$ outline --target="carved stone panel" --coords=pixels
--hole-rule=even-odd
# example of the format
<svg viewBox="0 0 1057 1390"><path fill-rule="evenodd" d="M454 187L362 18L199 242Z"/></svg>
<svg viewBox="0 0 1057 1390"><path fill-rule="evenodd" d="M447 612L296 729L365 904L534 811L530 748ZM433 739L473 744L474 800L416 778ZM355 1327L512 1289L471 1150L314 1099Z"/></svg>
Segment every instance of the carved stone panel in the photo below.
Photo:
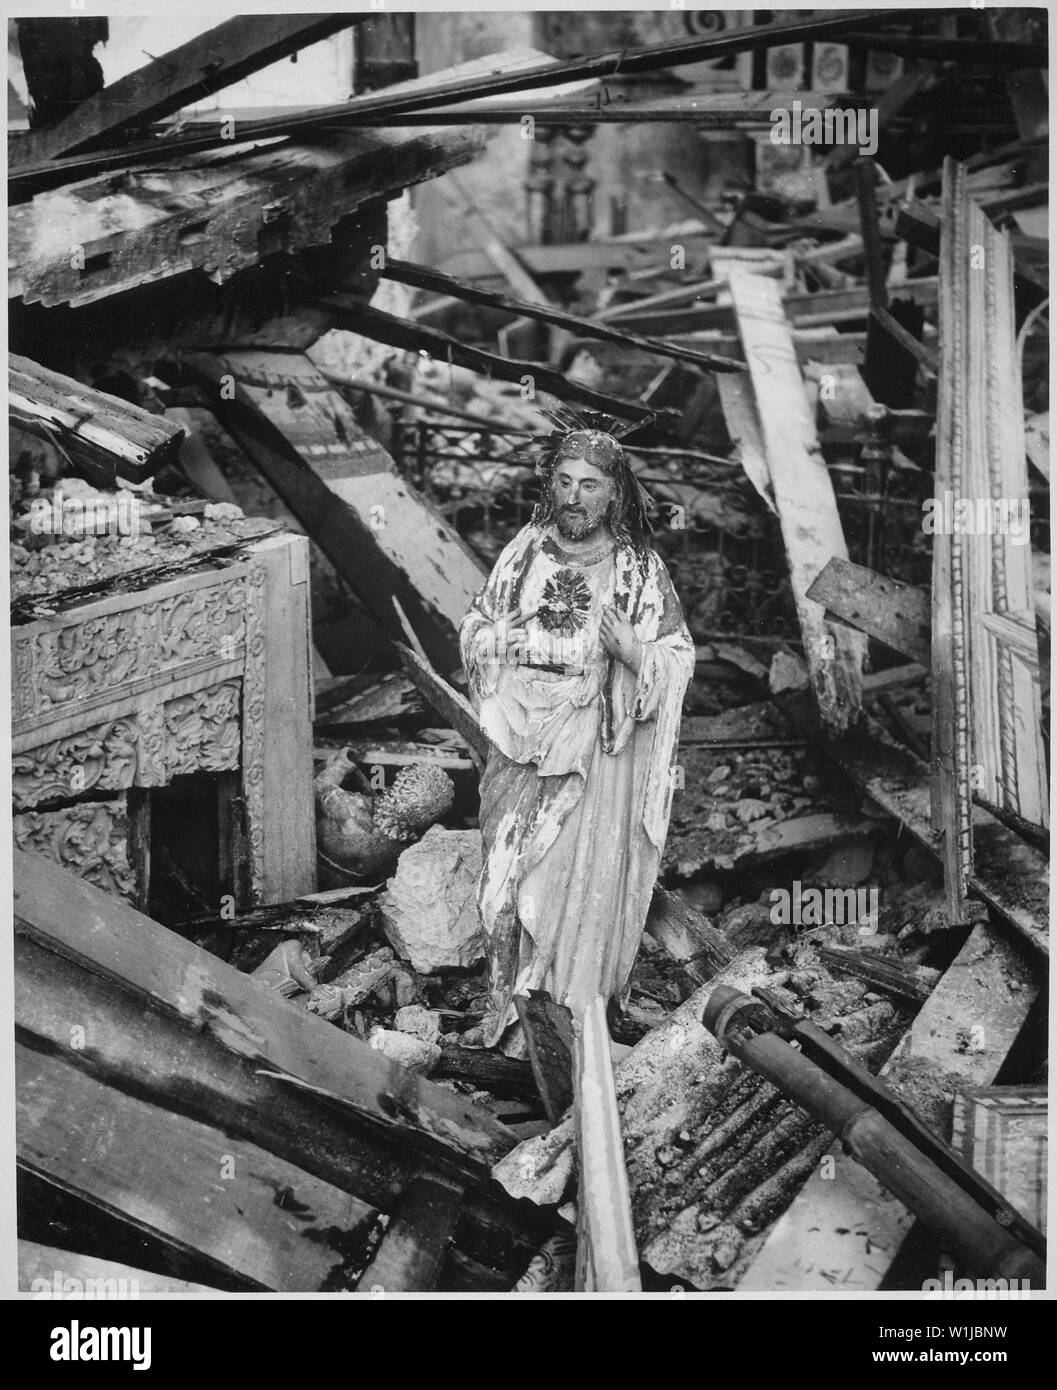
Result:
<svg viewBox="0 0 1057 1390"><path fill-rule="evenodd" d="M39 852L104 889L136 901L136 876L128 857L128 827L126 801L123 795L108 801L85 803L59 810L16 814L13 819L14 840L17 848Z"/></svg>

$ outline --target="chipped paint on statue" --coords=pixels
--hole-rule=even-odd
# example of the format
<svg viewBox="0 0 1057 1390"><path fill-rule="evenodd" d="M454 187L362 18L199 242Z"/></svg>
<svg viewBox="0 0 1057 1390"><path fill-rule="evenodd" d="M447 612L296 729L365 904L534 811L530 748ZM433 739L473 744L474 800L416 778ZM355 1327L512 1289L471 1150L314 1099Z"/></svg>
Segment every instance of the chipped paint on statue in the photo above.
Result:
<svg viewBox="0 0 1057 1390"><path fill-rule="evenodd" d="M481 825L485 855L478 900L489 956L494 1008L488 1042L494 1045L514 1020L512 997L532 989L545 989L579 1016L595 994L623 998L644 926L667 831L673 785L669 770L676 750L682 698L693 672L695 651L666 568L649 543L648 502L610 429L591 428L567 412L554 417L559 427L532 455L543 491L531 522L507 545L461 626L461 647L472 699L492 748L481 786Z"/></svg>

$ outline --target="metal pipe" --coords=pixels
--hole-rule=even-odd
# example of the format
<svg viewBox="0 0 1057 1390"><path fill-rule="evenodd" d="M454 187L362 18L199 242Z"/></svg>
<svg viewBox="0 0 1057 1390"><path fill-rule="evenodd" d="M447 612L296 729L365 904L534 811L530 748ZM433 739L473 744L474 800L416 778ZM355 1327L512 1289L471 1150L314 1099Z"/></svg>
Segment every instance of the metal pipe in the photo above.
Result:
<svg viewBox="0 0 1057 1390"><path fill-rule="evenodd" d="M977 1276L1028 1280L1037 1288L1045 1286L1045 1266L1033 1252L989 1215L957 1184L865 1100L827 1074L772 1031L755 1031L768 1012L754 999L728 986L719 985L711 992L702 1021L724 1047L832 1131L848 1153L939 1236L951 1254Z"/></svg>

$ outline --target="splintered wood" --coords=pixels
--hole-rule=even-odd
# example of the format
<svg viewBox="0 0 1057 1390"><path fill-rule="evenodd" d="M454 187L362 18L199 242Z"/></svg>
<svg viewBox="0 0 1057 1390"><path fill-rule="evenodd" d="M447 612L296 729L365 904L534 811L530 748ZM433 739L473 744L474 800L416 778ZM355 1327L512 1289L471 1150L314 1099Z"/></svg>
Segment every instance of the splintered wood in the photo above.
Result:
<svg viewBox="0 0 1057 1390"><path fill-rule="evenodd" d="M46 369L28 358L9 355L9 409L11 421L54 441L96 478L112 484L117 476L139 483L176 458L185 432L178 424L117 397L95 390L79 381Z"/></svg>
<svg viewBox="0 0 1057 1390"><path fill-rule="evenodd" d="M849 558L832 486L821 452L778 282L734 267L730 273L730 289L754 392L808 665L823 725L834 734L841 734L853 722L861 706L864 636L825 621L823 606L807 597L807 590L831 557Z"/></svg>

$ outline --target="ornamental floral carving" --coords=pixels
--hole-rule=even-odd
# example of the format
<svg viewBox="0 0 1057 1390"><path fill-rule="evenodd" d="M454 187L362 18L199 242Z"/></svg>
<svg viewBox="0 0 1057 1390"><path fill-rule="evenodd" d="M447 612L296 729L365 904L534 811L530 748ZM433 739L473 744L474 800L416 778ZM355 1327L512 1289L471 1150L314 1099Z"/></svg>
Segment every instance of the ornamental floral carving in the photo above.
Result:
<svg viewBox="0 0 1057 1390"><path fill-rule="evenodd" d="M136 875L128 859L128 827L125 800L123 796L110 801L86 803L58 810L16 814L13 819L14 838L17 848L41 853L107 891L119 894L134 901L137 893Z"/></svg>

